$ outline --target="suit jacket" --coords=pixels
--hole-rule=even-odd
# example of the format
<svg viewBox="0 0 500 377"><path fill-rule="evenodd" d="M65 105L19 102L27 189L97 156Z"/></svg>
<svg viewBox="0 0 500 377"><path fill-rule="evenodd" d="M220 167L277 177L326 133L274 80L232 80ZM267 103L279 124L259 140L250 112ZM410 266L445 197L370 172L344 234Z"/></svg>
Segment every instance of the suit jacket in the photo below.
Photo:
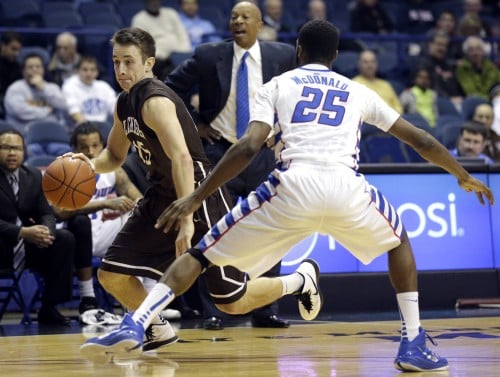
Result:
<svg viewBox="0 0 500 377"><path fill-rule="evenodd" d="M167 76L165 83L181 96L191 110L190 97L193 92L199 92L199 114L192 110L192 114L196 123L200 120L208 124L217 116L227 102L230 90L234 48L232 39L220 42L202 44L195 49L192 57L186 60ZM291 45L279 42L271 42L259 41L262 58L262 71L263 83L270 81L273 77L292 69L296 67L296 58L295 49Z"/></svg>
<svg viewBox="0 0 500 377"><path fill-rule="evenodd" d="M19 217L23 226L30 226L36 224L41 225L45 225L50 229L52 234L55 234L55 225L56 221L53 212L46 199L43 193L41 181L42 177L41 173L37 168L21 165L19 169L19 189L17 202L7 178L3 171L0 171L0 236L6 245L10 245L14 246L17 242L17 237L20 230L20 226L16 225L16 218Z"/></svg>

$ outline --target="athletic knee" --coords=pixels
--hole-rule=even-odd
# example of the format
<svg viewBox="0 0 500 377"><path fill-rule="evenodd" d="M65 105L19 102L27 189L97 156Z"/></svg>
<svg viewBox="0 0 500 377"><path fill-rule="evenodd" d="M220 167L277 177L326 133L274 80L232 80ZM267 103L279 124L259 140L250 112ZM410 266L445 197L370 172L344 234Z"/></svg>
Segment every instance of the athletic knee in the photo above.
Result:
<svg viewBox="0 0 500 377"><path fill-rule="evenodd" d="M116 291L118 287L122 287L125 286L126 281L130 276L115 273L99 269L97 275L99 282L108 292L112 292Z"/></svg>

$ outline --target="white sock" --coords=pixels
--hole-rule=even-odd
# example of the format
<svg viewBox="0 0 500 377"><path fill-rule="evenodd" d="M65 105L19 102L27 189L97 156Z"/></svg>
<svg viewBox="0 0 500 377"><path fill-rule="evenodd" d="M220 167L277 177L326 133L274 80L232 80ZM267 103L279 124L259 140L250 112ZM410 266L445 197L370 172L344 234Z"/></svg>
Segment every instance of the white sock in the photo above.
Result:
<svg viewBox="0 0 500 377"><path fill-rule="evenodd" d="M163 283L157 283L151 290L146 298L132 316L132 319L137 323L143 324L142 325L145 330L154 319L155 321L159 313L175 298L175 294L170 287Z"/></svg>
<svg viewBox="0 0 500 377"><path fill-rule="evenodd" d="M401 334L401 338L406 338L410 341L417 337L419 333L419 329L421 325L419 315L418 292L404 292L396 295L400 313L402 323Z"/></svg>
<svg viewBox="0 0 500 377"><path fill-rule="evenodd" d="M278 277L282 282L282 296L283 296L296 293L300 290L301 290L303 285L304 285L304 277L300 274L296 272L289 275L282 276Z"/></svg>
<svg viewBox="0 0 500 377"><path fill-rule="evenodd" d="M79 280L78 283L80 296L81 298L86 297L95 297L94 289L93 285L93 281L94 280L90 279L88 280L82 281L84 280Z"/></svg>
<svg viewBox="0 0 500 377"><path fill-rule="evenodd" d="M150 278L144 277L143 276L142 281L144 286L147 292L150 292L152 288L156 285L158 281Z"/></svg>

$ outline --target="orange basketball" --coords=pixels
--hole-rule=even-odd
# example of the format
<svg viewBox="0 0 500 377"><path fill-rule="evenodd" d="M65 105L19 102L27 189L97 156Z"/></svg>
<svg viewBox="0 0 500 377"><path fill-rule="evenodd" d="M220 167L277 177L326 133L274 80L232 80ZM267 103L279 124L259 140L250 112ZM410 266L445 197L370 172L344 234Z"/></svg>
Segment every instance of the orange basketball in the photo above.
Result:
<svg viewBox="0 0 500 377"><path fill-rule="evenodd" d="M50 164L45 171L42 181L42 187L45 195L50 204L57 207L65 209L77 209L82 207L89 202L94 193L96 185L95 174L88 164L84 161L80 159L74 159L70 157L66 157L57 159Z"/></svg>

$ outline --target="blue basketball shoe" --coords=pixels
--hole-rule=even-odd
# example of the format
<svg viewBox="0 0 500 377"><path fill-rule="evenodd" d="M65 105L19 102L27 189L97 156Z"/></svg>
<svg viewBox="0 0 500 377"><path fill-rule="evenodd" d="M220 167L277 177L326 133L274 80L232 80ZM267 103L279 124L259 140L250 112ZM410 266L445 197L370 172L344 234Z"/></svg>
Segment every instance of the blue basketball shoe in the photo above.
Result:
<svg viewBox="0 0 500 377"><path fill-rule="evenodd" d="M91 338L80 347L80 351L84 357L96 363L106 363L111 361L114 356L118 355L130 357L139 356L142 352L144 333L143 327L132 320L131 314L126 314L119 328L99 337Z"/></svg>
<svg viewBox="0 0 500 377"><path fill-rule="evenodd" d="M435 347L437 344L421 327L419 330L419 335L414 340L410 341L406 338L402 338L397 356L394 362L395 368L402 371L440 371L448 369L448 363L446 359L439 356L426 346L426 336Z"/></svg>

